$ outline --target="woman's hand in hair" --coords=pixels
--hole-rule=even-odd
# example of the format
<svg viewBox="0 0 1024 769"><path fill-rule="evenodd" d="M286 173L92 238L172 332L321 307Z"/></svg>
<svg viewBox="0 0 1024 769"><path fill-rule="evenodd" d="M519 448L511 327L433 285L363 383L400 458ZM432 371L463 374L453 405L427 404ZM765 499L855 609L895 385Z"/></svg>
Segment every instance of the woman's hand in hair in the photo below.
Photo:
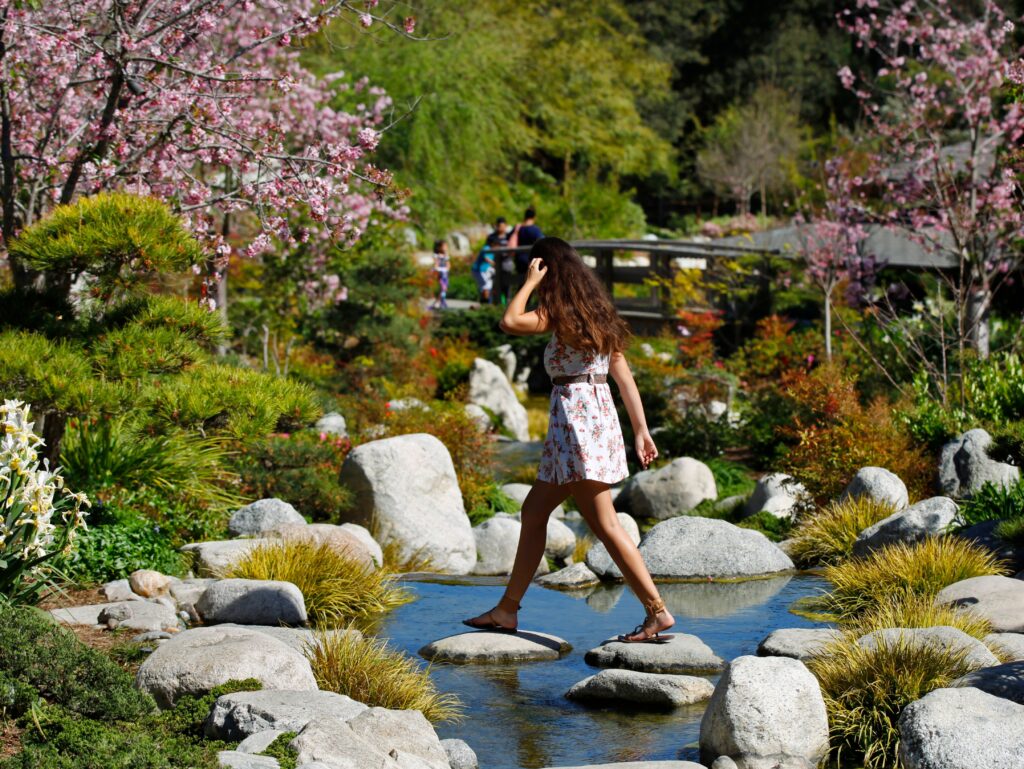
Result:
<svg viewBox="0 0 1024 769"><path fill-rule="evenodd" d="M526 278L526 282L534 286L538 285L543 279L547 273L548 268L544 264L543 260L539 258L535 258L530 261Z"/></svg>
<svg viewBox="0 0 1024 769"><path fill-rule="evenodd" d="M651 435L646 429L636 435L635 445L636 453L643 468L646 470L650 463L658 457L658 451Z"/></svg>

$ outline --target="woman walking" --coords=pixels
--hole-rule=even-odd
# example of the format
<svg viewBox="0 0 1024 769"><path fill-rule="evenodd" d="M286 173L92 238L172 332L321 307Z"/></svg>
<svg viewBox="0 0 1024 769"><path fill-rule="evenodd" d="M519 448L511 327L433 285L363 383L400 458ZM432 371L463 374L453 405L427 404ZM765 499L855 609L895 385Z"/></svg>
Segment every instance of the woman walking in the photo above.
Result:
<svg viewBox="0 0 1024 769"><path fill-rule="evenodd" d="M560 238L548 237L534 243L524 284L509 304L500 325L504 331L514 335L553 334L544 352L545 369L553 381L549 426L536 481L522 506L520 539L512 571L504 595L494 608L463 623L475 628L515 631L521 601L544 554L548 519L554 508L572 494L586 523L603 544L646 610L646 619L630 633L618 637L626 642L658 642L670 637L659 635L674 623L636 547L619 523L608 488L628 476L623 439L607 378L609 372L618 385L635 434L637 455L645 468L659 455L648 430L639 394L623 352L629 330L615 310L605 289L571 246ZM534 291L538 293L539 309L527 312L527 302Z"/></svg>
<svg viewBox="0 0 1024 769"><path fill-rule="evenodd" d="M443 240L436 240L433 247L434 265L433 270L437 274L438 288L438 297L431 306L432 310L448 308L446 296L449 285L450 259L448 253L448 243Z"/></svg>

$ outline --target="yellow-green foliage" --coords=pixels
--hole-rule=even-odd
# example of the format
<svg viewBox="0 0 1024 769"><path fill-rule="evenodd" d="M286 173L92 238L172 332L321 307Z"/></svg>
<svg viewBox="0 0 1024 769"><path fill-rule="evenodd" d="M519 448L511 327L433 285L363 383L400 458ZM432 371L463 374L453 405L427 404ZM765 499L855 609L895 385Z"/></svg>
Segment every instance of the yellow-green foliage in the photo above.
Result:
<svg viewBox="0 0 1024 769"><path fill-rule="evenodd" d="M577 537L575 547L572 558L574 563L580 563L585 561L588 551L594 546L595 542L594 538L588 535Z"/></svg>
<svg viewBox="0 0 1024 769"><path fill-rule="evenodd" d="M1004 564L986 548L959 538L946 536L930 538L910 546L900 543L887 546L867 556L826 567L824 577L832 584L832 590L821 598L817 605L841 620L852 620L877 609L893 596L913 595L933 599L941 589L951 584L972 577L1004 573Z"/></svg>
<svg viewBox="0 0 1024 769"><path fill-rule="evenodd" d="M306 540L284 540L279 543L270 543L256 547L239 562L227 570L224 576L236 578L285 581L295 584L303 594L308 615L315 624L328 627L337 626L353 620L374 618L411 600L408 592L396 586L396 576L386 568L374 569L336 550L328 543L316 543Z"/></svg>
<svg viewBox="0 0 1024 769"><path fill-rule="evenodd" d="M455 695L438 692L429 675L430 668L421 669L414 660L399 652L391 650L385 642L352 634L334 633L319 633L306 649L319 689L343 694L368 705L396 709L418 709L432 722L454 721L460 719L462 704Z"/></svg>
<svg viewBox="0 0 1024 769"><path fill-rule="evenodd" d="M422 548L410 554L404 551L400 543L394 539L382 543L383 563L384 568L396 573L405 574L416 572L428 572L432 570L432 563L428 556L424 555ZM378 542L381 538L375 530L374 535Z"/></svg>
<svg viewBox="0 0 1024 769"><path fill-rule="evenodd" d="M862 530L891 515L895 511L892 505L861 496L833 502L801 520L793 532L789 552L794 561L801 566L838 563L852 555L854 543Z"/></svg>
<svg viewBox="0 0 1024 769"><path fill-rule="evenodd" d="M858 633L850 633L827 647L820 656L808 661L808 667L819 680L827 709L830 734L830 758L838 765L863 766L867 769L895 769L898 765L899 734L897 721L904 708L934 689L944 687L975 668L967 660L967 650L946 650L906 641L902 639L892 642L880 637L875 648L863 648L857 642Z"/></svg>
<svg viewBox="0 0 1024 769"><path fill-rule="evenodd" d="M991 624L983 617L975 612L948 605L937 605L931 596L911 594L890 595L872 610L859 617L853 625L859 633L864 634L877 630L889 628L923 628L939 626L947 626L956 628L977 639L982 640L992 631Z"/></svg>

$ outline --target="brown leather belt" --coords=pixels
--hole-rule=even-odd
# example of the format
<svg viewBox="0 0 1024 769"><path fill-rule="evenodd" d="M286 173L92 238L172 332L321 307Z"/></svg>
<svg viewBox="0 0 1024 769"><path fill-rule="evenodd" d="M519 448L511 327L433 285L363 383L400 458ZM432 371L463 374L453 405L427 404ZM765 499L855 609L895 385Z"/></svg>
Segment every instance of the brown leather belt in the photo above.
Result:
<svg viewBox="0 0 1024 769"><path fill-rule="evenodd" d="M578 383L599 384L603 384L607 383L607 375L603 374L585 374L574 376L561 376L552 378L552 383L557 386L561 386Z"/></svg>

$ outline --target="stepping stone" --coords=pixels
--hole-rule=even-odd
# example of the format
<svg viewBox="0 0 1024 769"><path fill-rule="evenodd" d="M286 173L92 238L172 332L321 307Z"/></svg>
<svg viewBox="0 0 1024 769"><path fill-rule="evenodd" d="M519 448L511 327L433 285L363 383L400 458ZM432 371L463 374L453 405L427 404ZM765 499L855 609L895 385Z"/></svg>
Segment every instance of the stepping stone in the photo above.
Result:
<svg viewBox="0 0 1024 769"><path fill-rule="evenodd" d="M724 661L696 636L687 634L673 634L673 638L660 643L624 643L612 638L586 653L585 662L596 667L625 669L651 673L703 674L720 672L724 666Z"/></svg>
<svg viewBox="0 0 1024 769"><path fill-rule="evenodd" d="M560 590L576 590L591 587L601 582L595 573L584 563L576 563L555 572L542 576L536 580L537 584L550 588Z"/></svg>
<svg viewBox="0 0 1024 769"><path fill-rule="evenodd" d="M985 668L970 673L957 679L950 684L951 687L974 687L990 694L1016 703L1024 706L1024 662L1018 661Z"/></svg>
<svg viewBox="0 0 1024 769"><path fill-rule="evenodd" d="M514 633L491 631L475 631L454 635L431 643L420 649L418 653L427 660L438 662L467 663L500 663L518 661L556 660L571 650L571 646L564 640L555 636L534 631L520 630Z"/></svg>
<svg viewBox="0 0 1024 769"><path fill-rule="evenodd" d="M75 606L55 609L48 611L56 620L64 624L78 626L94 626L100 624L99 614L109 607L126 603L120 602Z"/></svg>
<svg viewBox="0 0 1024 769"><path fill-rule="evenodd" d="M1020 661L1024 660L1024 634L1018 633L992 633L985 637L984 643L994 650L998 649L1006 655L1010 661Z"/></svg>
<svg viewBox="0 0 1024 769"><path fill-rule="evenodd" d="M988 620L996 632L1024 633L1024 581L1004 576L982 576L966 579L943 588L938 594L935 602L939 605L951 605L973 611Z"/></svg>
<svg viewBox="0 0 1024 769"><path fill-rule="evenodd" d="M764 638L758 646L757 652L758 656L768 656L787 657L805 661L818 655L824 647L843 636L839 630L828 628L787 628L774 631Z"/></svg>
<svg viewBox="0 0 1024 769"><path fill-rule="evenodd" d="M654 761L624 762L605 764L564 767L550 767L547 769L705 769L704 765L688 761L669 761Z"/></svg>
<svg viewBox="0 0 1024 769"><path fill-rule="evenodd" d="M263 625L272 626L305 624L307 615L303 594L294 583L279 581L244 579L224 579L214 583L206 590L195 604L195 608L206 624L217 624L225 622L246 625Z"/></svg>
<svg viewBox="0 0 1024 769"><path fill-rule="evenodd" d="M346 721L367 710L367 706L344 695L328 691L263 690L228 694L218 698L207 719L204 728L207 738L227 741L243 740L253 735L269 730L299 732L311 721L318 718L329 718Z"/></svg>
<svg viewBox="0 0 1024 769"><path fill-rule="evenodd" d="M661 707L676 707L693 704L709 699L714 691L714 686L705 678L684 675L649 673L628 670L608 669L582 680L571 687L565 695L568 699L588 701L621 702Z"/></svg>
<svg viewBox="0 0 1024 769"><path fill-rule="evenodd" d="M998 665L1000 661L982 642L958 629L948 626L937 626L924 628L892 628L877 630L858 638L858 643L862 648L873 649L883 643L891 648L901 643L908 648L930 647L943 652L966 652L966 662L975 667L988 667Z"/></svg>

